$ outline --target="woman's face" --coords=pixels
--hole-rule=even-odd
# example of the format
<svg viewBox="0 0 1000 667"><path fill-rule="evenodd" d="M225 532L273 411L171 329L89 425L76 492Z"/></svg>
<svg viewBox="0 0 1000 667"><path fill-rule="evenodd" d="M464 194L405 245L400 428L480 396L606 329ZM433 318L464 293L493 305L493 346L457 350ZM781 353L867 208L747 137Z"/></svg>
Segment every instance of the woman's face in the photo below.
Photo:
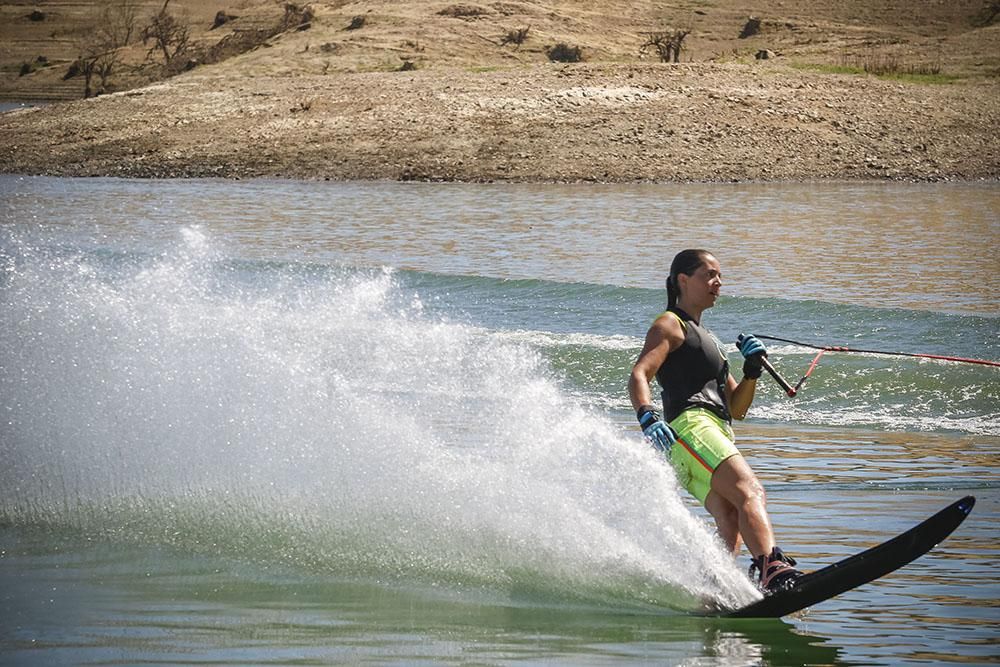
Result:
<svg viewBox="0 0 1000 667"><path fill-rule="evenodd" d="M678 277L682 301L690 307L696 306L706 309L713 306L719 295L722 284L721 268L717 259L711 255L706 255L700 267L692 275L680 274Z"/></svg>

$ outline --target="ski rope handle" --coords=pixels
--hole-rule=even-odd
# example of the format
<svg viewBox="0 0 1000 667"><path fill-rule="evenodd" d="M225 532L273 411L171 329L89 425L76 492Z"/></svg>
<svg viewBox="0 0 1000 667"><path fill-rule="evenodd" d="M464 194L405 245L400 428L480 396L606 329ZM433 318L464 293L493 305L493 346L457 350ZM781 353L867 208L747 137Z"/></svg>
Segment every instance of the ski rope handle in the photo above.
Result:
<svg viewBox="0 0 1000 667"><path fill-rule="evenodd" d="M806 372L793 387L784 379L767 359L763 357L763 367L782 388L789 397L795 397L804 382L811 376L821 357L827 352L863 353L870 354L934 359L935 360L1000 367L1000 362L995 361L942 355L861 349L844 346L823 346L772 336L760 334L754 334L757 338L782 342L819 350Z"/></svg>

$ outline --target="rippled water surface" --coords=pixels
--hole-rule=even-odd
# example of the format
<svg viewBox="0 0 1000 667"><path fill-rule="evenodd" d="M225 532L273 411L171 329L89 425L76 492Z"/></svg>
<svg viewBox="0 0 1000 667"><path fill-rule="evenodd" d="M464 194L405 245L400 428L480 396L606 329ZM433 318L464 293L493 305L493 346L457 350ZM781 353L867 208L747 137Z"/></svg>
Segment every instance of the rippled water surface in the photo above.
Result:
<svg viewBox="0 0 1000 667"><path fill-rule="evenodd" d="M72 226L78 230L124 237L141 246L170 241L178 224L202 224L214 231L231 252L274 259L332 261L458 274L658 288L677 248L705 247L719 254L731 294L806 299L879 306L999 314L1000 267L994 249L1000 239L1000 189L994 184L597 185L582 186L268 182L64 180L4 178L5 220Z"/></svg>

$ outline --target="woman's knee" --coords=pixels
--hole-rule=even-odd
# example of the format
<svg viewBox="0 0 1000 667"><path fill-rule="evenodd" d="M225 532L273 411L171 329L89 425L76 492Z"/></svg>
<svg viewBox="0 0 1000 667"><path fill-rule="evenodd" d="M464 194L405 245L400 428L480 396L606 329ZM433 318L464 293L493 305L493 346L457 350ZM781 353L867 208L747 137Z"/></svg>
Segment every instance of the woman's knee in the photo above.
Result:
<svg viewBox="0 0 1000 667"><path fill-rule="evenodd" d="M713 475L712 482L712 488L734 505L740 507L749 503L766 502L766 495L763 487L750 467L741 456L733 456L722 462Z"/></svg>
<svg viewBox="0 0 1000 667"><path fill-rule="evenodd" d="M749 478L741 481L736 484L736 490L740 497L740 501L744 504L761 502L766 504L766 493L763 487L754 475Z"/></svg>

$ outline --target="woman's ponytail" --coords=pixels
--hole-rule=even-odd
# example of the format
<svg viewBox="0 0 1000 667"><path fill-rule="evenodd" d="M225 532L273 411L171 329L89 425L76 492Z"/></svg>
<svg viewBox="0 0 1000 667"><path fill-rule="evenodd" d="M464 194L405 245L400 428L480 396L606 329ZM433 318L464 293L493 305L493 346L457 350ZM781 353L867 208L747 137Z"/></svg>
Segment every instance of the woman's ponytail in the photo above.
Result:
<svg viewBox="0 0 1000 667"><path fill-rule="evenodd" d="M675 278L672 276L668 276L666 280L666 286L668 298L667 305L667 310L673 309L676 305L678 294Z"/></svg>

